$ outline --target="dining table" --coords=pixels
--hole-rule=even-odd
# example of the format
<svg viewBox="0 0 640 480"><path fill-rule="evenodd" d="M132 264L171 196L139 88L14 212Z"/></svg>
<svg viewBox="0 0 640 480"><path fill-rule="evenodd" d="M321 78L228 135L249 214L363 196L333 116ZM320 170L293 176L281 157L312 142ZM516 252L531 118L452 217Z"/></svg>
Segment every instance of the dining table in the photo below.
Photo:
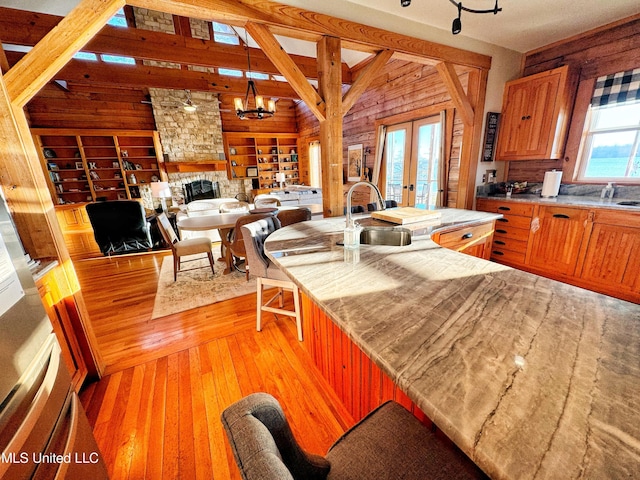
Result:
<svg viewBox="0 0 640 480"><path fill-rule="evenodd" d="M226 265L223 275L230 274L233 270L233 259L230 247L229 234L234 228L237 220L242 217L249 214L249 212L240 212L238 213L222 213L182 218L176 223L182 239L182 231L205 231L217 229L220 235L222 246L222 258Z"/></svg>

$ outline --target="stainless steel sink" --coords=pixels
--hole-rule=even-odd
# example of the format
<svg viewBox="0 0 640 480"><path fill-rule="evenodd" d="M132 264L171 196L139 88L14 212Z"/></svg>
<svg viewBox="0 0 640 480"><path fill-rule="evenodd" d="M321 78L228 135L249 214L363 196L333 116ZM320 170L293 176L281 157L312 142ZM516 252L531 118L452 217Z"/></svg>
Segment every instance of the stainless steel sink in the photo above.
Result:
<svg viewBox="0 0 640 480"><path fill-rule="evenodd" d="M406 246L411 244L411 233L408 229L388 227L371 227L364 227L360 236L360 243L366 245Z"/></svg>

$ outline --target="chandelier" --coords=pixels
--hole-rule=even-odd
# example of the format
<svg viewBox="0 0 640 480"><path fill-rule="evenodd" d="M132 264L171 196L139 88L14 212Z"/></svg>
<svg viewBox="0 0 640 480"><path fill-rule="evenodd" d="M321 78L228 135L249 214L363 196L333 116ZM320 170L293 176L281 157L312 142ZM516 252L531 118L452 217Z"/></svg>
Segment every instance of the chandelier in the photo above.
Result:
<svg viewBox="0 0 640 480"><path fill-rule="evenodd" d="M249 42L245 42L247 50L248 68L247 72L248 82L247 89L244 100L240 97L234 98L234 106L237 116L241 119L262 119L272 117L276 109L274 99L269 99L266 106L263 96L258 95L255 84L251 77L250 54Z"/></svg>
<svg viewBox="0 0 640 480"><path fill-rule="evenodd" d="M449 0L452 4L456 6L458 10L458 16L453 20L452 25L452 34L456 35L460 33L462 29L461 18L461 14L463 10L467 12L480 14L487 13L493 13L494 15L503 10L498 5L499 0L495 0L495 5L493 9L488 9L482 10L469 8L463 6L461 1L457 2L454 0ZM401 0L401 6L406 7L410 6L412 0Z"/></svg>

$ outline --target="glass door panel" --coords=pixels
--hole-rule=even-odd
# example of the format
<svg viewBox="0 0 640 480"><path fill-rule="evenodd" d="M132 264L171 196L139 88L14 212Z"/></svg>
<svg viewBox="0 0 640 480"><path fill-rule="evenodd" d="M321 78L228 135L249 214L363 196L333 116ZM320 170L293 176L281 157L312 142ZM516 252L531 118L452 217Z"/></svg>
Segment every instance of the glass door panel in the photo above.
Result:
<svg viewBox="0 0 640 480"><path fill-rule="evenodd" d="M411 184L415 185L413 193L413 205L419 208L428 208L437 206L439 187L439 178L441 155L441 139L439 118L433 117L416 123L414 127L415 135L413 144L417 159L413 160L416 166L415 182L410 182L410 191L411 189Z"/></svg>
<svg viewBox="0 0 640 480"><path fill-rule="evenodd" d="M385 200L394 200L400 205L407 205L408 200L404 186L407 185L407 181L409 173L410 153L411 123L392 126L387 129L387 134L385 150L386 157L385 194Z"/></svg>

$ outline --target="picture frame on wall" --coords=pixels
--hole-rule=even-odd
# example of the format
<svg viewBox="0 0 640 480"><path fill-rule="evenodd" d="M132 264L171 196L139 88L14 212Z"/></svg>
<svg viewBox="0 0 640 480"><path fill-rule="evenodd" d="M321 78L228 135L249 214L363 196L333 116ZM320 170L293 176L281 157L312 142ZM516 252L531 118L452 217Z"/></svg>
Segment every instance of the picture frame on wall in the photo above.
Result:
<svg viewBox="0 0 640 480"><path fill-rule="evenodd" d="M348 175L347 176L349 182L355 182L361 180L362 176L363 148L363 144L357 144L355 145L348 146L347 171Z"/></svg>

